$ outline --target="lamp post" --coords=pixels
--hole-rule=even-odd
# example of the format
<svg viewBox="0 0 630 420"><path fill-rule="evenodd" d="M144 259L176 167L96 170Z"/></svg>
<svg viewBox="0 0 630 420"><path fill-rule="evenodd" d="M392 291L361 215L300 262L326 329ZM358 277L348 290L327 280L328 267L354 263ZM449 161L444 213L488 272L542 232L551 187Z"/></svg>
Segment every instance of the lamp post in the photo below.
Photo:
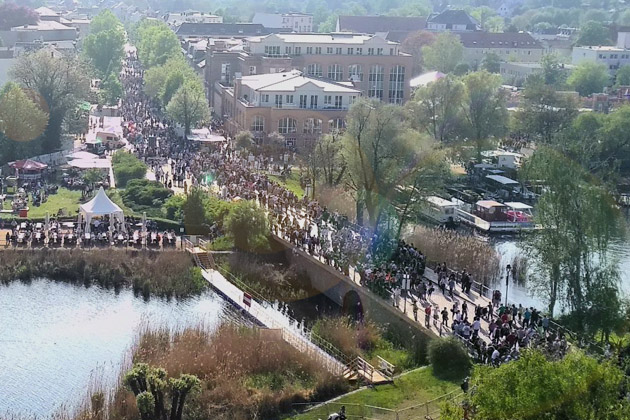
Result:
<svg viewBox="0 0 630 420"><path fill-rule="evenodd" d="M505 303L506 308L507 306L508 298L509 284L509 280L511 269L512 268L510 264L507 264L506 269L506 284Z"/></svg>

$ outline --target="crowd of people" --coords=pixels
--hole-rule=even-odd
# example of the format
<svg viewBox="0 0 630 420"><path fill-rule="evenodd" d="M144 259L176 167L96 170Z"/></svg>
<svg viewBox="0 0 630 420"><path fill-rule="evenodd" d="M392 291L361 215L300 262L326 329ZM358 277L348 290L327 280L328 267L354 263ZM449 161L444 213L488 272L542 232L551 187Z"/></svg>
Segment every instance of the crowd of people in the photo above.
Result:
<svg viewBox="0 0 630 420"><path fill-rule="evenodd" d="M216 191L222 200L254 200L267 210L272 232L288 241L298 248L319 259L347 275L353 270L359 277L359 282L384 298L391 299L394 306L400 306L401 293L410 298L416 321L420 303L424 308L426 325L439 323L464 340L480 362L495 363L517 356L521 348L545 343L550 350L565 351L567 346L563 336L550 331L548 318L542 317L536 310L501 306L495 301L483 307L470 307L467 299L455 297L455 288L460 286L463 295L470 294L473 283L471 275L465 271L458 273L448 270L445 263L436 268L437 280L434 284L425 278L426 258L414 245L372 233L367 229L353 225L346 217L330 211L315 200L300 198L265 175L264 168L287 171L286 160L274 160L233 149L229 141L218 144L211 152L200 153L195 142L189 142L179 135L172 124L162 113L159 106L143 92L143 71L134 53L129 53L122 78L125 91L122 112L126 137L131 140L133 152L150 164L156 179L169 188L183 188L185 193L192 187L205 186ZM453 302L453 308L440 310L429 302L436 288ZM489 325L482 338L482 319ZM219 122L215 121L210 129L220 131Z"/></svg>

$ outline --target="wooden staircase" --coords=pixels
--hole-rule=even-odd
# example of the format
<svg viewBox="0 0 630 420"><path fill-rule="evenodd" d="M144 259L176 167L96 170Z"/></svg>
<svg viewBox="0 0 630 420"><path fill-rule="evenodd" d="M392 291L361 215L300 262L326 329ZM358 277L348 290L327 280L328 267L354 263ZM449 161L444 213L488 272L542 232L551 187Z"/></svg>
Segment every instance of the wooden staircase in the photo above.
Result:
<svg viewBox="0 0 630 420"><path fill-rule="evenodd" d="M365 383L369 385L375 385L393 382L393 377L377 369L364 359L360 357L357 357L349 363L343 373L343 377L350 381L356 381Z"/></svg>

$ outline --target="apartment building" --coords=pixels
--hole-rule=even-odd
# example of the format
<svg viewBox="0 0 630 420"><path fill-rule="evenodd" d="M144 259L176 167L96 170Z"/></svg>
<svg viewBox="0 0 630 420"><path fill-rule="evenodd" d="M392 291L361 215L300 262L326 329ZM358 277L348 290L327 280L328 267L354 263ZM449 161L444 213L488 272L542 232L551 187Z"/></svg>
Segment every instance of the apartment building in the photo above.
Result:
<svg viewBox="0 0 630 420"><path fill-rule="evenodd" d="M291 29L291 31L299 33L308 32L313 32L313 17L311 14L299 13L285 13L281 14L263 13L255 13L251 23L262 25L267 28L280 28Z"/></svg>
<svg viewBox="0 0 630 420"><path fill-rule="evenodd" d="M321 135L345 128L345 119L348 109L361 95L360 91L352 87L351 83L338 83L307 76L298 70L293 71L237 77L232 86L220 85L218 90L215 111L224 117L226 122L225 127L230 135L234 135L240 131L249 130L258 141L262 141L271 133L278 133L284 137L287 147L301 147L307 142L317 140Z"/></svg>
<svg viewBox="0 0 630 420"><path fill-rule="evenodd" d="M315 34L287 34L282 33L244 39L243 48L217 49L209 48L206 57L206 84L209 89L215 89L216 84L231 85L237 77L270 73L286 72L295 69L302 71L307 76L324 79L333 82L349 82L365 96L382 100L390 103L401 104L408 100L410 92L409 81L413 64L412 56L401 51L399 43L388 41L379 36L347 33ZM213 95L211 95L211 104L215 106Z"/></svg>
<svg viewBox="0 0 630 420"><path fill-rule="evenodd" d="M487 54L494 53L503 61L520 62L539 62L543 55L544 50L543 46L528 33L498 33L476 32L466 32L457 34L464 47L463 57L463 61L475 68L480 65Z"/></svg>

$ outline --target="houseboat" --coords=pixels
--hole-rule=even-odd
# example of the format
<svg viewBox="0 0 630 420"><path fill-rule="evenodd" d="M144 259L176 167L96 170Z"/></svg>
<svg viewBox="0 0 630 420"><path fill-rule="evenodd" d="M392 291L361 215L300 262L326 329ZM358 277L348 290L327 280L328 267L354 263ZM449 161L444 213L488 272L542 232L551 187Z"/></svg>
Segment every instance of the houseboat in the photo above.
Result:
<svg viewBox="0 0 630 420"><path fill-rule="evenodd" d="M490 233L516 233L526 231L532 231L540 228L534 223L532 211L532 207L524 203L518 202L511 202L501 203L491 200L483 200L475 203L471 212L460 209L456 209L457 219L462 223L471 226L480 231Z"/></svg>
<svg viewBox="0 0 630 420"><path fill-rule="evenodd" d="M433 223L439 224L452 225L456 223L456 211L459 206L458 202L446 200L446 199L436 196L428 196L424 201L421 211L421 216Z"/></svg>

